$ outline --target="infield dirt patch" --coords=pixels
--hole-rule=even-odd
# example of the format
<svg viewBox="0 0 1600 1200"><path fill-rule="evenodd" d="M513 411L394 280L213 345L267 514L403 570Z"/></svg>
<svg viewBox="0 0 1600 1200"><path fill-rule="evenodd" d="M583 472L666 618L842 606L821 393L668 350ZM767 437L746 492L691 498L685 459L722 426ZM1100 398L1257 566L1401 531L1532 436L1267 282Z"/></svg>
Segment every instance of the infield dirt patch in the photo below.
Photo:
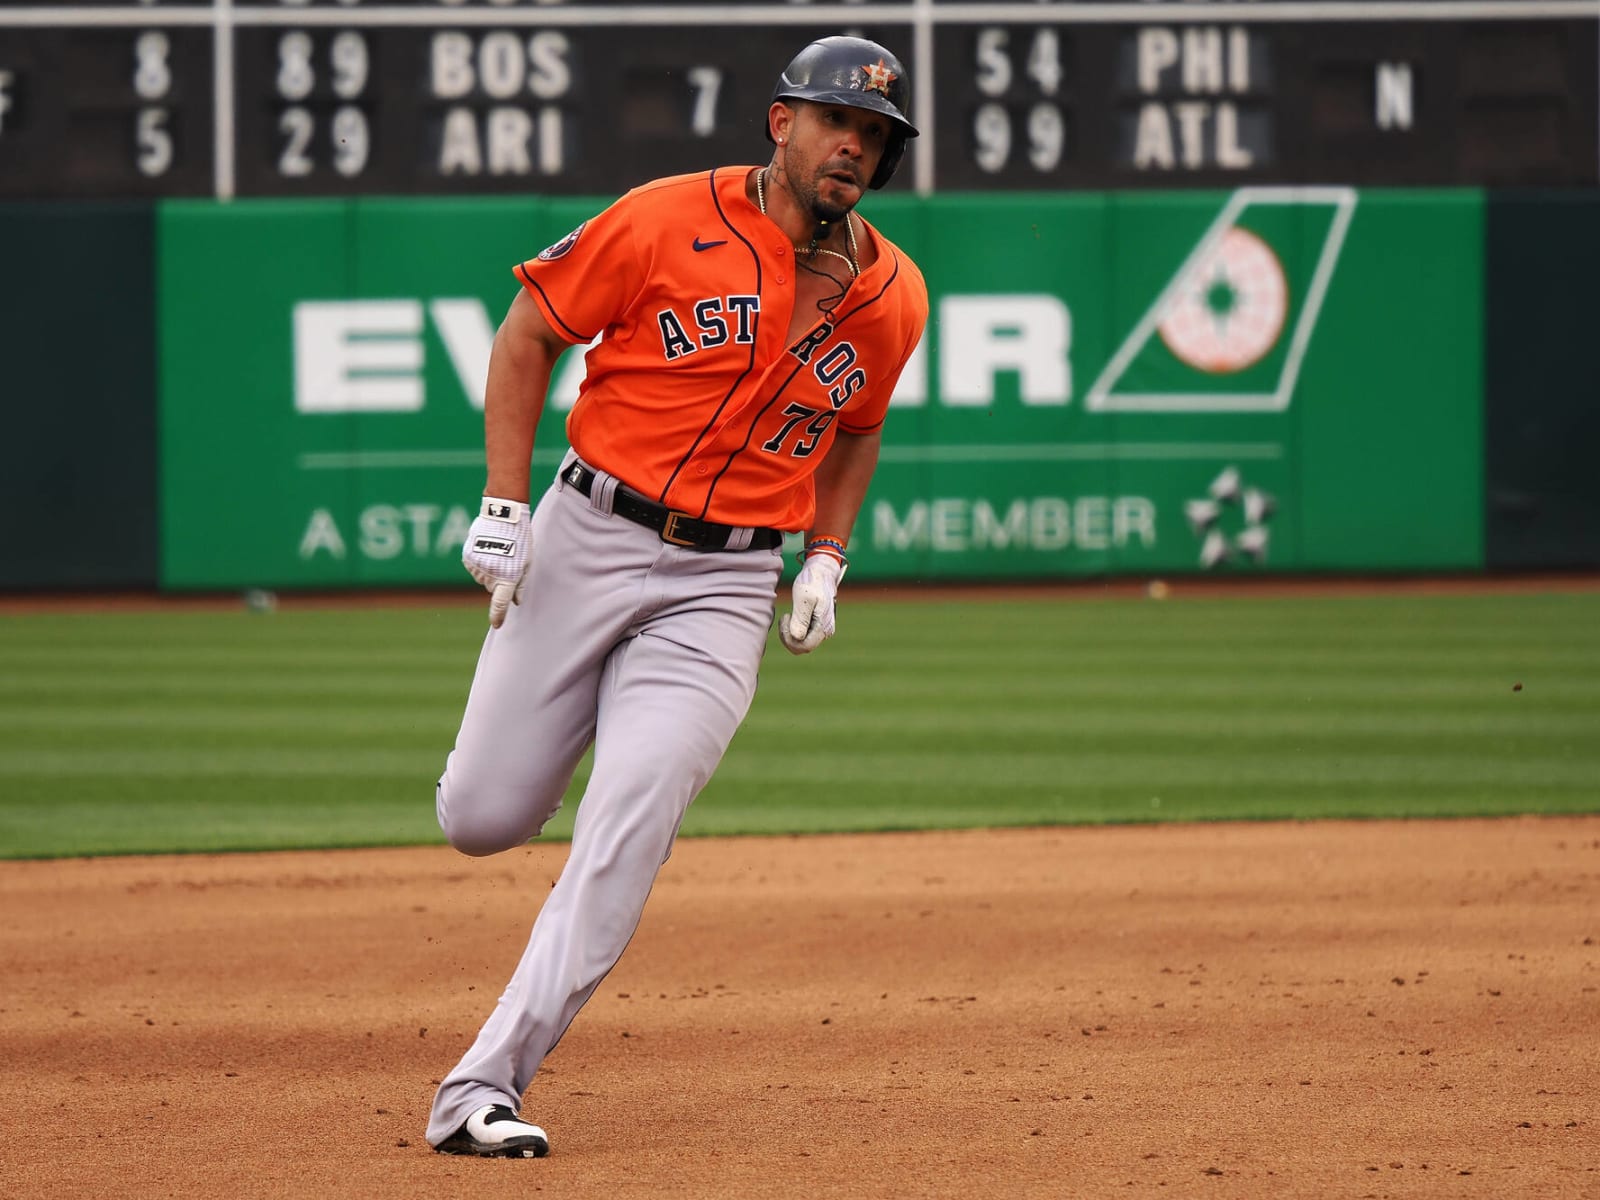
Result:
<svg viewBox="0 0 1600 1200"><path fill-rule="evenodd" d="M1595 1080L1600 1066L1600 817L1490 821L1162 826L679 842L630 949L534 1083L523 1111L551 1131L553 1156L543 1161L474 1161L431 1154L421 1135L432 1087L465 1048L507 977L567 848L551 844L475 861L442 849L0 863L0 944L8 980L0 1006L0 1195L11 1197L427 1196L1012 1197L1600 1196Z"/></svg>

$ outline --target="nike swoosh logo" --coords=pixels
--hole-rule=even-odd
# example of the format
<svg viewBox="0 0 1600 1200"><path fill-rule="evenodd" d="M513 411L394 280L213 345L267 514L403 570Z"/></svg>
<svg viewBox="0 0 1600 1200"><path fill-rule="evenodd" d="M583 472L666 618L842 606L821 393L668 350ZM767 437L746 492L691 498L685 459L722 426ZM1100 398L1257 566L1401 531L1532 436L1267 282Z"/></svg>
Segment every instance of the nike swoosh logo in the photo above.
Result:
<svg viewBox="0 0 1600 1200"><path fill-rule="evenodd" d="M693 251L700 252L723 245L727 244L727 239L712 241L703 241L696 237L693 243Z"/></svg>

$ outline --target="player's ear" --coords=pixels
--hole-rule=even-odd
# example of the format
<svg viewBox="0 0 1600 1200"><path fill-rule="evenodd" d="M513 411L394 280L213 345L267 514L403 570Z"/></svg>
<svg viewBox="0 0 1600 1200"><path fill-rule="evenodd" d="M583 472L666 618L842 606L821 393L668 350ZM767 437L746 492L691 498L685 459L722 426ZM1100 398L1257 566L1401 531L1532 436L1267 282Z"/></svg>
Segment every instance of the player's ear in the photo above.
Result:
<svg viewBox="0 0 1600 1200"><path fill-rule="evenodd" d="M769 108L768 121L768 133L771 140L781 145L787 142L794 120L794 110L787 104L782 101L774 101Z"/></svg>

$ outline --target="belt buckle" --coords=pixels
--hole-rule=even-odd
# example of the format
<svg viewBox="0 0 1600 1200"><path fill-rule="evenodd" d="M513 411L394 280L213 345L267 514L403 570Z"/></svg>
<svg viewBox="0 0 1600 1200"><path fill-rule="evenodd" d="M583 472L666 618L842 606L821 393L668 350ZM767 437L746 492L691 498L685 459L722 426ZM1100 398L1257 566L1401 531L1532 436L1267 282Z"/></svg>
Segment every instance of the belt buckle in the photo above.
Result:
<svg viewBox="0 0 1600 1200"><path fill-rule="evenodd" d="M669 511L665 522L660 532L661 540L670 544L687 547L691 547L696 544L693 540L679 536L677 531L680 521L694 520L689 514L676 511Z"/></svg>

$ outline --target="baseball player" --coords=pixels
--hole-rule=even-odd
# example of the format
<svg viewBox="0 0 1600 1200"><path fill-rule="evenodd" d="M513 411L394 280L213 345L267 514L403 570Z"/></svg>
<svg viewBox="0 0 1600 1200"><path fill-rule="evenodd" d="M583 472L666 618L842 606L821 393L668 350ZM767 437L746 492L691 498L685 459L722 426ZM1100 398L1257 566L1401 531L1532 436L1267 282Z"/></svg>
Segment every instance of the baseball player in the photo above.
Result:
<svg viewBox="0 0 1600 1200"><path fill-rule="evenodd" d="M889 182L915 129L907 120L909 84L901 61L878 43L838 36L807 45L781 74L766 118L774 152L766 167L728 167L644 184L516 269L522 286L494 340L485 403L487 490L463 551L466 567L490 592L488 631L453 752L437 785L438 821L452 845L471 856L493 854L534 838L556 811L581 755L593 744L593 773L578 810L568 862L540 912L513 976L474 1044L437 1089L426 1137L439 1152L536 1158L549 1152L546 1133L517 1114L538 1067L626 947L689 804L709 779L751 703L775 607L784 531L807 532L780 639L792 653L807 654L835 632L835 592L846 570L849 536L877 461L881 428L894 385L919 341L929 310L924 280L906 255L853 211L865 191ZM600 335L566 428L571 450L533 507L529 460L553 365L564 349Z"/></svg>

